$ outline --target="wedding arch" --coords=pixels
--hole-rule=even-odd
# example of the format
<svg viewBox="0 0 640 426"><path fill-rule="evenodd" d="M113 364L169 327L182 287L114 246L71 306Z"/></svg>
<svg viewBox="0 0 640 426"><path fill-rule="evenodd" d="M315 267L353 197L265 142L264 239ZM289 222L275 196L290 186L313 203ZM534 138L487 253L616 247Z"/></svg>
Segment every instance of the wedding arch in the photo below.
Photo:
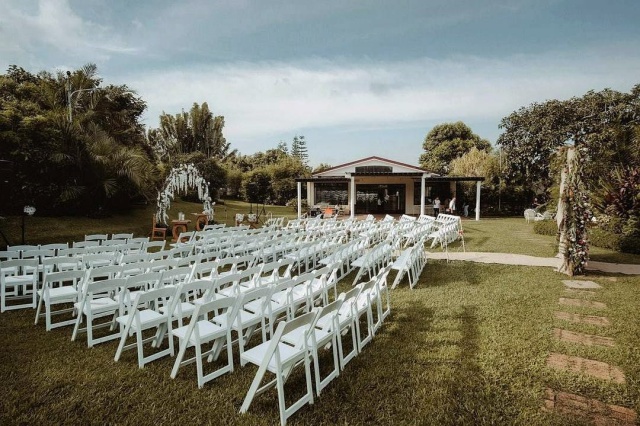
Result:
<svg viewBox="0 0 640 426"><path fill-rule="evenodd" d="M168 216L167 212L170 208L171 202L174 198L176 194L184 194L190 189L197 189L199 200L203 202L203 213L207 215L210 221L213 219L213 212L211 200L209 193L209 185L193 164L182 164L173 168L166 180L163 189L158 193L157 202L156 220L161 223L167 224L168 220Z"/></svg>

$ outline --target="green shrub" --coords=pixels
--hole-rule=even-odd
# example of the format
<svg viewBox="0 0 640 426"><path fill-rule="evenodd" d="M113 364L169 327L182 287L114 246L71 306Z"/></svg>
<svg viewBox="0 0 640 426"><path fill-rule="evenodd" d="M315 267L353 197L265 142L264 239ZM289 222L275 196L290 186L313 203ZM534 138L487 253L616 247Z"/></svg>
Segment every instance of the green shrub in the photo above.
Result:
<svg viewBox="0 0 640 426"><path fill-rule="evenodd" d="M557 223L553 220L543 220L534 222L534 231L536 234L545 235L556 236L558 232Z"/></svg>
<svg viewBox="0 0 640 426"><path fill-rule="evenodd" d="M640 237L636 236L632 236L623 236L620 240L620 249L623 253L640 254Z"/></svg>
<svg viewBox="0 0 640 426"><path fill-rule="evenodd" d="M590 243L594 246L598 247L605 248L617 251L621 251L621 235L604 229L598 228L591 228L589 231L589 237Z"/></svg>

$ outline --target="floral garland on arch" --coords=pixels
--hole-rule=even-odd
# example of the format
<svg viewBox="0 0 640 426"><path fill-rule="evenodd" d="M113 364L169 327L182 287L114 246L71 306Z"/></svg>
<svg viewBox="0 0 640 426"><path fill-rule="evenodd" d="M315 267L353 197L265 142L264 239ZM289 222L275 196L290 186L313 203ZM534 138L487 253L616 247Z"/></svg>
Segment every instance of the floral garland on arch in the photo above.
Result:
<svg viewBox="0 0 640 426"><path fill-rule="evenodd" d="M589 257L589 244L587 232L587 227L593 216L589 199L583 180L584 176L583 167L588 158L588 150L584 148L569 148L567 155L567 165L564 172L564 181L561 185L561 190L558 216L560 235L560 251L564 256L564 261L559 270L571 276L584 273Z"/></svg>
<svg viewBox="0 0 640 426"><path fill-rule="evenodd" d="M167 212L170 208L171 202L174 198L176 194L185 194L187 190L193 188L197 189L199 198L203 203L203 213L207 215L211 221L213 217L213 211L211 201L209 194L209 185L193 164L183 164L173 168L165 181L164 188L158 193L157 204L156 220L161 223L167 224L168 220L168 216Z"/></svg>

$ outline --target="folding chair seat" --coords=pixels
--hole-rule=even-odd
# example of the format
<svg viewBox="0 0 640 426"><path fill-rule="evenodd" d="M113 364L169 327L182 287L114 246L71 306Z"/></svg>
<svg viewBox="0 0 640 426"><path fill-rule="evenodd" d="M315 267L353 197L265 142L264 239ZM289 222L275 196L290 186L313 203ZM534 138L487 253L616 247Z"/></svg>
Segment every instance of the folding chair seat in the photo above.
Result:
<svg viewBox="0 0 640 426"><path fill-rule="evenodd" d="M149 241L143 242L142 250L147 252L154 251L164 251L165 246L167 241L163 239L162 241Z"/></svg>
<svg viewBox="0 0 640 426"><path fill-rule="evenodd" d="M75 341L79 333L85 332L87 335L87 346L91 348L96 344L116 339L121 337L121 331L122 327L116 324L115 319L124 313L120 295L125 286L127 280L123 278L115 278L88 283L84 288L80 299L75 305L77 312L78 312L71 340ZM94 330L109 327L111 333L98 337L94 337ZM80 327L83 317L86 317L86 326L83 328ZM105 322L96 322L102 318L110 318ZM118 330L114 332L116 326Z"/></svg>
<svg viewBox="0 0 640 426"><path fill-rule="evenodd" d="M144 293L150 290L158 288L162 273L160 272L147 272L142 274L126 277L126 282L120 296L121 297L120 302L126 312L132 307L136 297L140 293Z"/></svg>
<svg viewBox="0 0 640 426"><path fill-rule="evenodd" d="M100 247L113 247L115 246L119 248L121 246L127 242L126 240L108 239L106 240L102 240L100 244Z"/></svg>
<svg viewBox="0 0 640 426"><path fill-rule="evenodd" d="M198 263L193 266L192 270L192 274L189 280L199 279L197 280L203 279L207 279L211 280L216 274L217 269L218 265L218 262L214 260L215 261L207 261Z"/></svg>
<svg viewBox="0 0 640 426"><path fill-rule="evenodd" d="M38 278L38 269L39 261L36 259L16 259L14 260L7 260L0 263L0 311L3 312L10 310L25 308L36 308L36 297ZM28 302L7 304L8 301L17 301L19 300L28 300Z"/></svg>
<svg viewBox="0 0 640 426"><path fill-rule="evenodd" d="M87 254L82 257L82 264L85 269L95 268L114 265L116 261L116 257L115 253L99 253L95 254Z"/></svg>
<svg viewBox="0 0 640 426"><path fill-rule="evenodd" d="M0 251L0 262L3 262L9 260L16 260L20 259L21 255L21 251Z"/></svg>
<svg viewBox="0 0 640 426"><path fill-rule="evenodd" d="M319 312L311 326L312 333L309 333L308 345L312 352L314 368L317 395L319 396L322 390L328 385L330 381L339 376L340 370L340 365L338 349L338 341L340 338L340 328L338 322L338 312L343 300L336 300L320 309ZM333 359L333 368L323 379L321 376L319 361L319 349L330 347L332 351ZM302 329L297 329L283 336L283 340L293 344L297 342L303 337L301 334Z"/></svg>
<svg viewBox="0 0 640 426"><path fill-rule="evenodd" d="M192 266L198 263L200 263L201 258L201 254L193 254L188 256L176 258L178 267L179 266Z"/></svg>
<svg viewBox="0 0 640 426"><path fill-rule="evenodd" d="M202 388L204 384L224 374L234 371L231 329L230 325L234 322L238 307L236 298L222 298L197 305L189 324L173 330L171 335L179 339L179 350L171 372L171 379L175 378L181 366L196 362L198 387ZM217 360L222 348L226 346L227 356L227 364L211 372L204 374L203 357L209 356L209 361ZM183 361L187 348L193 346L195 350L195 357ZM202 345L210 344L211 348L203 352Z"/></svg>
<svg viewBox="0 0 640 426"><path fill-rule="evenodd" d="M169 258L165 258L167 259L156 260L150 261L148 272L162 272L171 270L177 267L177 259Z"/></svg>
<svg viewBox="0 0 640 426"><path fill-rule="evenodd" d="M169 258L178 258L187 257L194 254L194 244L181 244L181 245L174 247L168 251L167 256Z"/></svg>
<svg viewBox="0 0 640 426"><path fill-rule="evenodd" d="M240 356L244 353L246 346L255 332L260 331L262 335L262 341L266 342L266 334L267 330L265 316L267 301L272 291L270 288L259 288L248 292L240 294L237 298L237 302L238 306L235 321L231 324L231 328L236 332ZM245 366L245 362L241 359L241 366ZM228 325L221 320L221 325L226 326ZM262 302L256 304L255 301Z"/></svg>
<svg viewBox="0 0 640 426"><path fill-rule="evenodd" d="M34 323L37 324L41 316L45 316L46 331L49 331L54 328L75 324L75 318L54 322L53 323L52 316L77 311L72 305L77 302L79 297L81 284L86 275L86 271L78 270L46 273L44 277L42 289L38 291L39 299ZM54 310L54 305L66 305L59 309ZM41 313L44 304L45 312Z"/></svg>
<svg viewBox="0 0 640 426"><path fill-rule="evenodd" d="M311 327L318 314L315 310L290 321L281 322L271 339L241 354L241 363L250 362L258 366L258 370L240 409L241 414L247 412L254 398L264 392L274 387L277 388L281 425L285 425L288 418L307 403L312 404L314 400L313 391L313 383L311 373L311 357L308 342L308 335L312 332ZM286 406L284 385L294 367L303 364L305 369L306 391L304 395L288 407ZM299 328L302 328L301 338L293 344L284 340L283 337ZM261 385L267 371L275 375L275 378L264 385Z"/></svg>
<svg viewBox="0 0 640 426"><path fill-rule="evenodd" d="M171 269L163 272L159 284L159 288L166 287L177 287L181 284L185 282L190 278L192 270L192 266L184 266Z"/></svg>
<svg viewBox="0 0 640 426"><path fill-rule="evenodd" d="M171 317L167 311L163 313L158 310L162 307L171 305L176 294L177 288L160 288L137 294L132 307L127 314L117 317L116 321L124 327L114 359L117 363L124 350L137 348L138 362L139 368L143 368L145 364L168 355L174 356L173 338L169 338L169 347L163 350L157 350L151 355L144 356L144 344L150 342L153 348L161 348L166 332L171 337L172 325ZM143 339L142 332L155 329L155 335ZM136 334L136 342L126 346L127 339Z"/></svg>
<svg viewBox="0 0 640 426"><path fill-rule="evenodd" d="M256 266L231 274L237 276L233 286L229 286L219 289L219 293L225 296L230 297L238 296L242 293L258 288L258 281L260 277L262 266Z"/></svg>
<svg viewBox="0 0 640 426"><path fill-rule="evenodd" d="M179 327L183 327L183 319L192 315L196 308L196 302L204 302L210 295L213 286L213 282L208 280L197 280L189 282L182 282L178 287L177 292L172 305L161 307L160 312L170 312L172 319L178 321Z"/></svg>

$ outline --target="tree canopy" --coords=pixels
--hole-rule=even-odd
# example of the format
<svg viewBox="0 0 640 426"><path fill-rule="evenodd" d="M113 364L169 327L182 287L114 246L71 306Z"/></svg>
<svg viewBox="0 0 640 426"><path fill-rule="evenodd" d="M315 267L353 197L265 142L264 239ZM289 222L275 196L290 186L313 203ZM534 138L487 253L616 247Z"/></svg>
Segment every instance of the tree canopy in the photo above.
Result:
<svg viewBox="0 0 640 426"><path fill-rule="evenodd" d="M205 102L201 105L194 103L190 111L186 111L173 115L163 113L160 117L160 127L156 129L150 129L148 135L151 144L162 159L169 159L175 155L199 151L207 156L222 160L229 154L230 145L226 140L223 134L224 122L224 116L214 116Z"/></svg>
<svg viewBox="0 0 640 426"><path fill-rule="evenodd" d="M434 173L443 174L447 174L450 170L451 161L460 157L475 147L479 150L488 151L492 148L489 141L477 135L462 121L452 123L445 123L434 126L427 135L423 143L423 148L425 152L420 156L420 166Z"/></svg>
<svg viewBox="0 0 640 426"><path fill-rule="evenodd" d="M13 162L15 174L7 192L2 195L12 202L3 202L4 207L20 211L24 204L34 204L40 213L94 213L109 207L128 204L130 200L141 195L149 195L154 181L152 154L147 144L140 118L146 107L146 103L125 85L103 85L94 64L89 64L68 74L41 72L36 75L16 66L9 67L7 73L0 76L0 159Z"/></svg>

